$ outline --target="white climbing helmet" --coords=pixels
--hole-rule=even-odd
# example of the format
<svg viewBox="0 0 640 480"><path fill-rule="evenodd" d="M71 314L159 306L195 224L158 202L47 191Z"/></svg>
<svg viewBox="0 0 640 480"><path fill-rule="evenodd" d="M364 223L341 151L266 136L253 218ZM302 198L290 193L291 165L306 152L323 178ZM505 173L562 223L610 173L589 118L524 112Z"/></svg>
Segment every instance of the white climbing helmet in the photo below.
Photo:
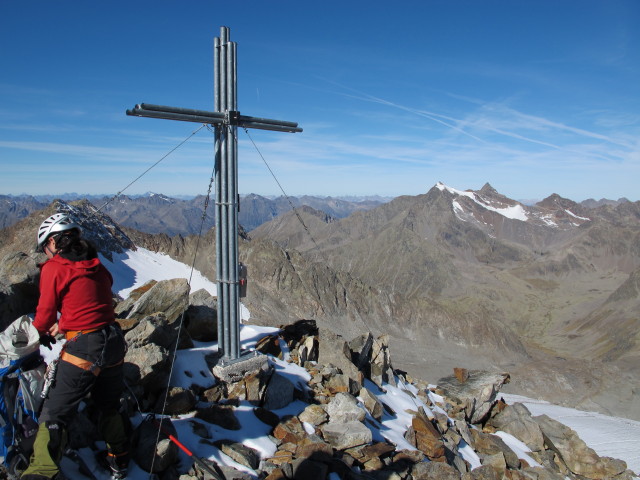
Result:
<svg viewBox="0 0 640 480"><path fill-rule="evenodd" d="M81 234L82 230L80 226L72 222L70 218L65 213L57 213L47 218L39 227L37 235L37 250L41 250L46 241L52 234L70 230L73 229L77 229Z"/></svg>

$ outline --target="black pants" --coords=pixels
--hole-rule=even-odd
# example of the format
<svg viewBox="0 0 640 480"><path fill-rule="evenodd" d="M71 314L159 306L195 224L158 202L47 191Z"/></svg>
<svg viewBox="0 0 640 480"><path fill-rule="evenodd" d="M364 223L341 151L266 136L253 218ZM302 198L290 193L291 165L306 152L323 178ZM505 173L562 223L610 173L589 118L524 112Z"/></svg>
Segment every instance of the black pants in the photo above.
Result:
<svg viewBox="0 0 640 480"><path fill-rule="evenodd" d="M113 324L101 330L79 335L67 342L65 346L65 352L90 362L101 370L97 376L91 371L62 360L59 363L54 382L49 391L39 418L40 422L59 423L65 426L74 415L81 400L90 393L97 408L101 411L118 410L120 398L124 388L123 375L123 360L127 349L122 332L117 324Z"/></svg>
<svg viewBox="0 0 640 480"><path fill-rule="evenodd" d="M119 457L128 459L129 441L128 437L129 425L128 419L119 413L119 401L124 388L122 363L126 350L126 345L121 331L117 323L97 331L79 335L68 341L64 348L64 352L78 358L99 369L87 370L67 361L60 359L54 381L50 388L39 418L40 425L34 444L34 448L29 467L23 472L23 476L36 475L40 478L53 478L59 473L59 462L66 443L66 427L71 419L76 414L78 405L89 392L100 413L99 430L110 454Z"/></svg>

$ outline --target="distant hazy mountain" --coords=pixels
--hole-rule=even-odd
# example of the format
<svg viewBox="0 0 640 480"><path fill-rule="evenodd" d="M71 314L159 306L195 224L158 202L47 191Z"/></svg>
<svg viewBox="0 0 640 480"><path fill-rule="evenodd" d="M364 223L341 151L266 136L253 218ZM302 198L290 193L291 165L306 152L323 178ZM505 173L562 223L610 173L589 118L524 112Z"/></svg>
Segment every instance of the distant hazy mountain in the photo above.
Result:
<svg viewBox="0 0 640 480"><path fill-rule="evenodd" d="M190 198L174 198L162 194L148 193L144 195L134 196L121 195L114 199L107 196L98 196L84 197L121 225L148 233L163 233L171 236L179 234L184 235L196 234L201 230L206 231L214 225L215 221L213 198L211 198L203 224L202 219L205 201L204 195ZM240 202L239 223L248 231L295 207L309 205L336 218L343 218L356 211L371 209L389 200L382 197L346 200L330 197L316 197L312 196L268 198L253 194L242 196ZM31 213L47 207L55 197L65 201L74 201L79 199L77 194L66 194L69 196L12 196L0 195L0 228L8 227Z"/></svg>
<svg viewBox="0 0 640 480"><path fill-rule="evenodd" d="M620 205L618 204L629 202L628 198L622 197L618 200L614 200L604 199L597 200L590 198L579 203L588 208L595 208L606 205L615 206Z"/></svg>

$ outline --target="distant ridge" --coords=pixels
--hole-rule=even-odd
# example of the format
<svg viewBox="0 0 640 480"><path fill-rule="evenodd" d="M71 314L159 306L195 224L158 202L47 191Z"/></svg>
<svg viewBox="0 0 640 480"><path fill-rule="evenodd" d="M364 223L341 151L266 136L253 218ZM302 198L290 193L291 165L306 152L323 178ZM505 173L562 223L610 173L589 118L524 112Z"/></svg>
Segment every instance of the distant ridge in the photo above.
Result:
<svg viewBox="0 0 640 480"><path fill-rule="evenodd" d="M195 234L200 231L205 196L198 196L185 198L171 197L160 193L148 192L142 195L122 195L110 201L113 196L67 194L58 196L53 195L23 196L0 195L0 229L5 228L34 212L45 208L54 200L58 199L69 202L85 199L91 202L98 208L109 202L102 210L121 225L149 233L163 233L170 236ZM388 200L381 197L355 197L348 199L329 197L304 196L300 197L276 197L272 199L254 194L241 196L240 205L239 222L247 230L251 230L283 213L291 210L291 203L295 206L309 205L337 218L343 218L356 211L374 208ZM204 224L205 231L214 226L214 208L209 208Z"/></svg>

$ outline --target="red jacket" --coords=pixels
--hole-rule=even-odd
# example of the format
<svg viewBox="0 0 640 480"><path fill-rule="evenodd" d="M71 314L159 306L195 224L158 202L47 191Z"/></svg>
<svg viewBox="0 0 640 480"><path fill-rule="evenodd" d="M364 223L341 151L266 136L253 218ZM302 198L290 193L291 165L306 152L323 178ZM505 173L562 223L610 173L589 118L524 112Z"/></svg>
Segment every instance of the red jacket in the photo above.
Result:
<svg viewBox="0 0 640 480"><path fill-rule="evenodd" d="M115 318L111 289L113 282L111 274L100 262L98 258L88 260L72 261L57 255L40 265L41 270L40 283L40 296L33 324L39 332L45 333L58 321L57 312L62 313L59 322L60 332L95 329L113 322Z"/></svg>

